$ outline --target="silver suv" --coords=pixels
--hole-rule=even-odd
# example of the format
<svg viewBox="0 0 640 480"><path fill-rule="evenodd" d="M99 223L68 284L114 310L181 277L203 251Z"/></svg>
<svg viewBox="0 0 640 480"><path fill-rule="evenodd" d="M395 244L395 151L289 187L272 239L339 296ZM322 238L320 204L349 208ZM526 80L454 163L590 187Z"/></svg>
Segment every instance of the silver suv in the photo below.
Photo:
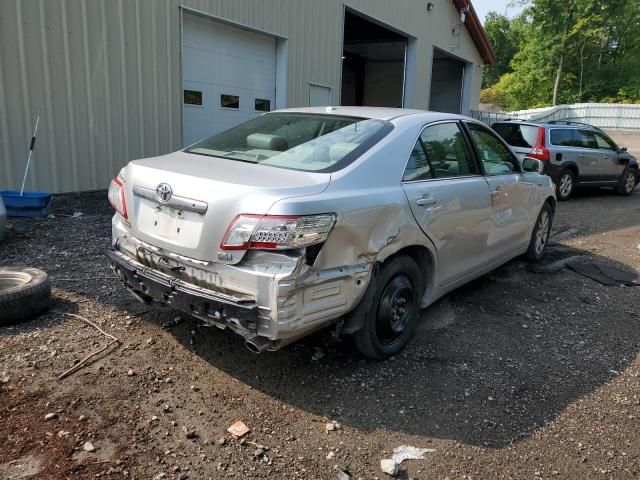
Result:
<svg viewBox="0 0 640 480"><path fill-rule="evenodd" d="M639 180L638 165L636 158L629 154L626 148L619 148L607 134L598 128L581 123L565 121L554 121L542 124L533 122L511 120L494 123L491 127L502 136L521 160L527 157L538 159L544 162L544 172L552 178L557 187L557 196L559 200L568 200L576 187L591 186L614 187L619 195L631 195Z"/></svg>
<svg viewBox="0 0 640 480"><path fill-rule="evenodd" d="M539 174L542 162L530 160L521 165L507 145L493 131L473 119L454 115L413 110L354 107L333 107L285 110L268 113L174 153L130 162L111 183L108 196L116 212L112 221L112 248L108 253L112 268L132 294L144 302L157 301L176 307L213 326L230 329L244 337L246 346L253 351L275 350L311 332L335 324L336 333L354 334L356 346L369 358L384 358L399 352L413 336L421 310L446 293L522 254L535 261L543 256L555 209L555 190L548 176Z"/></svg>

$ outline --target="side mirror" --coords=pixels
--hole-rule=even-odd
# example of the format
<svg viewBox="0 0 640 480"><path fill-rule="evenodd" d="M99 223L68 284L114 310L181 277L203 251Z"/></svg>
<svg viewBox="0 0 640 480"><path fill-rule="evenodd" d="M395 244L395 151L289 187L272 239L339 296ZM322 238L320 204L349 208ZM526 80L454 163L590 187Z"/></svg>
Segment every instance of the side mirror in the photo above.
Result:
<svg viewBox="0 0 640 480"><path fill-rule="evenodd" d="M522 165L523 171L528 172L543 173L544 167L544 163L540 160L532 158L526 157L523 161Z"/></svg>
<svg viewBox="0 0 640 480"><path fill-rule="evenodd" d="M619 148L618 152L621 153L625 153L629 150L628 149L627 147L623 147Z"/></svg>

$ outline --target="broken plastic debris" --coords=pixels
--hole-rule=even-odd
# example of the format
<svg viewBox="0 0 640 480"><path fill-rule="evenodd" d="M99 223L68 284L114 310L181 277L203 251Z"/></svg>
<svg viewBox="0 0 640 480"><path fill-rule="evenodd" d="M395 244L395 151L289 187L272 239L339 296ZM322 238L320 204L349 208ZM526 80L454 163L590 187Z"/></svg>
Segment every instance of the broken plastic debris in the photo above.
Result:
<svg viewBox="0 0 640 480"><path fill-rule="evenodd" d="M238 420L226 430L235 437L238 438L243 436L249 432L250 432L250 429L240 420Z"/></svg>
<svg viewBox="0 0 640 480"><path fill-rule="evenodd" d="M401 464L404 460L415 460L424 459L424 454L434 452L434 449L412 447L414 446L401 445L403 446L398 447L393 450L394 454L393 454L392 458L397 464Z"/></svg>

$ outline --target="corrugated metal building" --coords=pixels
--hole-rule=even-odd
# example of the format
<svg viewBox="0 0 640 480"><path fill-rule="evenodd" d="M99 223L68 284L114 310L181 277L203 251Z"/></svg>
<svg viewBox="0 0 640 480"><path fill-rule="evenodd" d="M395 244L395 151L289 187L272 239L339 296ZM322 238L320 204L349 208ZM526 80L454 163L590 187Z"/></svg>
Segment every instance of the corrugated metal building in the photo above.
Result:
<svg viewBox="0 0 640 480"><path fill-rule="evenodd" d="M0 0L0 188L15 188L19 184L33 124L39 112L41 119L28 189L64 192L106 188L109 181L128 160L170 152L194 140L266 111L282 107L332 104L400 106L467 113L478 106L483 64L496 58L468 0Z"/></svg>

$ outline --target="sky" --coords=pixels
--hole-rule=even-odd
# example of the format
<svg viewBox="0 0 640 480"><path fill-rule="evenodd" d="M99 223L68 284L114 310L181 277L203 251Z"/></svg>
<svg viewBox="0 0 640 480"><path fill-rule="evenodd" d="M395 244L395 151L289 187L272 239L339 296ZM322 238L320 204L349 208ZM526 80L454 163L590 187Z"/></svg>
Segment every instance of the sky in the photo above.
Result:
<svg viewBox="0 0 640 480"><path fill-rule="evenodd" d="M485 15L492 10L502 14L506 13L508 17L513 17L522 11L523 7L519 6L507 6L512 3L520 3L512 0L472 0L472 3L482 23L484 24Z"/></svg>

